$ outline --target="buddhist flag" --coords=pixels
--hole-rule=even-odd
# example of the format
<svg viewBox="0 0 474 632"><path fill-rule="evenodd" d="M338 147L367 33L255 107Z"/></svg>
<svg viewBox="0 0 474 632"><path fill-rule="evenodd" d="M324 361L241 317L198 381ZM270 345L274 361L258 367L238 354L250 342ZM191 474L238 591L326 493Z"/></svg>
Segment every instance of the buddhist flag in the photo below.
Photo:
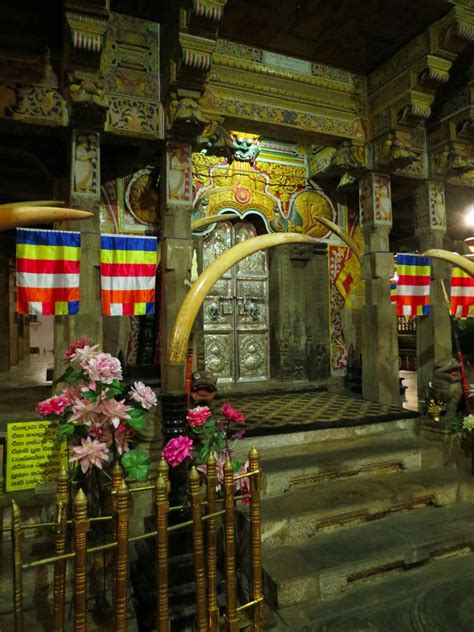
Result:
<svg viewBox="0 0 474 632"><path fill-rule="evenodd" d="M79 310L80 243L80 232L72 232L19 228L16 232L16 274L17 296L17 312L23 314L46 315L70 315L77 314Z"/></svg>
<svg viewBox="0 0 474 632"><path fill-rule="evenodd" d="M396 304L397 302L397 277L395 276L390 279L390 299L392 304Z"/></svg>
<svg viewBox="0 0 474 632"><path fill-rule="evenodd" d="M451 313L456 316L461 318L472 317L474 316L474 278L469 275L457 267L453 267L452 271L451 286Z"/></svg>
<svg viewBox="0 0 474 632"><path fill-rule="evenodd" d="M397 285L396 292L397 314L402 316L411 317L428 314L430 310L430 291L431 269L431 258L417 255L407 254L397 254L396 265Z"/></svg>
<svg viewBox="0 0 474 632"><path fill-rule="evenodd" d="M102 234L101 239L101 292L104 315L119 316L147 315L155 313L155 290L157 263L157 237L110 235Z"/></svg>

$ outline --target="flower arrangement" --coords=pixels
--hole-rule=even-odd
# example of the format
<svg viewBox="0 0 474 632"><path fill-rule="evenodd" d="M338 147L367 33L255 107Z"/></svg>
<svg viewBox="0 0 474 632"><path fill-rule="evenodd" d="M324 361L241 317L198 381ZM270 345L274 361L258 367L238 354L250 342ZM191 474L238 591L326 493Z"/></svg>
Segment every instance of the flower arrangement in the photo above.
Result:
<svg viewBox="0 0 474 632"><path fill-rule="evenodd" d="M83 475L95 469L103 470L104 466L119 461L128 478L145 481L149 473L149 455L143 450L133 446L137 431L143 430L148 422L147 412L157 404L157 398L152 389L137 381L129 391L125 392L120 361L111 355L103 352L86 337L74 342L66 353L65 361L68 365L64 373L56 382L66 384L61 393L39 403L37 407L39 414L57 424L56 445L67 442L70 463L77 463Z"/></svg>
<svg viewBox="0 0 474 632"><path fill-rule="evenodd" d="M198 465L197 469L205 475L207 470L206 464L208 456L212 453L215 459L218 483L217 490L221 489L224 479L224 465L227 459L231 461L234 472L240 474L247 472L248 468L248 462L244 463L237 460L233 457L233 450L236 442L245 435L245 416L228 402L221 407L221 415L213 413L208 406L198 406L188 411L187 418L190 436L180 435L169 440L163 448L163 456L172 469L189 459L196 458ZM248 502L249 484L249 479L245 477L237 480L237 488L245 497L242 502Z"/></svg>

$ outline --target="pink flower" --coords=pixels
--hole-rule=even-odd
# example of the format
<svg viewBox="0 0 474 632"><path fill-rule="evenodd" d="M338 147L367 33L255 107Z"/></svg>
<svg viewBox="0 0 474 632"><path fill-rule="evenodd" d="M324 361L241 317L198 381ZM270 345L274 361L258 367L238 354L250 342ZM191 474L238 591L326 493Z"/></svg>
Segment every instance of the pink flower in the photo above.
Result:
<svg viewBox="0 0 474 632"><path fill-rule="evenodd" d="M105 421L109 421L115 428L118 428L122 420L129 420L131 418L128 412L132 408L125 403L125 399L118 401L114 399L107 399L102 401L99 407L100 412L104 418Z"/></svg>
<svg viewBox="0 0 474 632"><path fill-rule="evenodd" d="M86 398L80 399L76 398L73 403L73 409L72 407L73 414L69 419L70 422L76 422L88 425L96 425L100 422L99 417L101 410L97 404Z"/></svg>
<svg viewBox="0 0 474 632"><path fill-rule="evenodd" d="M73 342L70 347L68 351L65 352L66 360L72 362L77 358L76 353L76 349L83 349L86 345L89 346L92 341L88 339L84 336L82 339L78 339Z"/></svg>
<svg viewBox="0 0 474 632"><path fill-rule="evenodd" d="M153 406L157 406L157 398L155 394L151 388L146 386L141 382L135 382L130 392L130 398L134 400L140 404L144 408L148 410Z"/></svg>
<svg viewBox="0 0 474 632"><path fill-rule="evenodd" d="M236 484L237 490L246 496L240 500L244 504L250 504L251 500L250 493L250 477L246 477L237 480ZM239 475L247 473L249 466L248 460L244 465L240 467L239 471L236 473Z"/></svg>
<svg viewBox="0 0 474 632"><path fill-rule="evenodd" d="M98 381L107 384L111 384L115 380L122 380L122 367L120 361L109 354L100 352L89 357L81 359L81 366L91 381Z"/></svg>
<svg viewBox="0 0 474 632"><path fill-rule="evenodd" d="M188 410L187 418L188 424L192 427L202 426L205 422L211 415L210 407L204 406L198 406L193 409Z"/></svg>
<svg viewBox="0 0 474 632"><path fill-rule="evenodd" d="M193 442L190 438L181 435L168 441L164 447L162 453L164 458L171 467L176 467L187 458L190 457L190 452Z"/></svg>
<svg viewBox="0 0 474 632"><path fill-rule="evenodd" d="M88 437L81 440L81 445L72 447L72 450L74 454L69 460L70 462L79 461L81 468L84 474L94 465L101 469L103 462L107 462L109 459L109 450L106 444Z"/></svg>
<svg viewBox="0 0 474 632"><path fill-rule="evenodd" d="M236 423L245 423L245 418L243 414L232 406L228 401L222 408L222 412L227 419Z"/></svg>
<svg viewBox="0 0 474 632"><path fill-rule="evenodd" d="M65 407L69 404L68 398L62 395L54 396L50 398L39 403L37 407L37 410L41 416L54 415L61 415L64 411Z"/></svg>
<svg viewBox="0 0 474 632"><path fill-rule="evenodd" d="M214 452L214 456L216 464L216 479L217 477L216 491L220 491L224 481L224 466L227 458L223 453L219 454L216 452ZM207 477L207 465L198 465L197 470L201 472Z"/></svg>
<svg viewBox="0 0 474 632"><path fill-rule="evenodd" d="M76 398L80 395L79 391L73 386L67 386L61 391L60 395L68 400L68 405L72 404Z"/></svg>
<svg viewBox="0 0 474 632"><path fill-rule="evenodd" d="M98 345L89 346L91 345L85 343L84 347L80 347L76 348L74 354L69 361L77 360L81 364L91 358L100 353Z"/></svg>

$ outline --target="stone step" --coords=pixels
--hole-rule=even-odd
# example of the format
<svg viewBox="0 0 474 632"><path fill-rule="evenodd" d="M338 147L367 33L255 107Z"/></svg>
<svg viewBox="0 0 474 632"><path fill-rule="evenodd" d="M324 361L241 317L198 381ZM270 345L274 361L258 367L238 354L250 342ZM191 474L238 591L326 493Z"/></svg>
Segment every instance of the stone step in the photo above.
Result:
<svg viewBox="0 0 474 632"><path fill-rule="evenodd" d="M241 458L245 457L253 445L263 454L274 448L284 448L290 446L302 446L308 443L320 443L353 439L378 435L384 437L393 432L404 432L413 435L418 422L417 418L409 417L388 421L374 422L358 425L301 431L243 438L235 447L235 455Z"/></svg>
<svg viewBox="0 0 474 632"><path fill-rule="evenodd" d="M377 435L370 437L364 437L352 440L322 443L309 443L302 446L293 446L266 451L262 460L262 467L264 474L264 496L273 496L318 483L358 476L364 476L443 467L443 452L441 443L424 440L402 433L390 433L384 437Z"/></svg>
<svg viewBox="0 0 474 632"><path fill-rule="evenodd" d="M463 503L448 507L438 508L433 507L420 511L394 515L372 523L333 533L316 536L299 546L289 546L273 549L264 556L264 566L267 596L275 607L288 607L311 599L316 600L338 599L361 582L378 580L390 573L403 571L450 555L470 552L474 544L474 533L472 526L474 519L474 503Z"/></svg>
<svg viewBox="0 0 474 632"><path fill-rule="evenodd" d="M262 544L265 549L284 545L301 543L318 533L329 532L372 521L393 513L432 505L437 506L449 505L459 501L463 479L455 470L441 469L434 470L394 473L378 477L364 477L322 483L276 496L263 499L261 507L262 523ZM471 486L467 485L463 493L467 494Z"/></svg>
<svg viewBox="0 0 474 632"><path fill-rule="evenodd" d="M345 632L371 631L376 632L472 632L474 628L474 612L472 590L474 579L474 554L470 553L464 556L445 559L405 572L386 577L383 581L360 584L338 601L323 602L312 599L278 611L279 623L273 632Z"/></svg>

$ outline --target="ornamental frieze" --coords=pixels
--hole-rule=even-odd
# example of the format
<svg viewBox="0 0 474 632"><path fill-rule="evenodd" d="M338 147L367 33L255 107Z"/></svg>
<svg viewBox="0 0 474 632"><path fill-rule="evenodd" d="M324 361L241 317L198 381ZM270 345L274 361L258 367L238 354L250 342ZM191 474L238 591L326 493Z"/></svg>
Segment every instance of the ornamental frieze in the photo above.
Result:
<svg viewBox="0 0 474 632"><path fill-rule="evenodd" d="M286 107L275 99L266 98L262 94L262 102L249 101L241 92L232 93L227 89L223 95L215 89L208 86L201 102L201 108L204 115L214 118L218 116L227 116L245 120L258 121L288 127L297 128L305 131L325 134L359 140L365 140L367 133L367 121L359 116L349 115L350 118L346 118L348 113L342 112L331 112L332 116L325 116L319 113L314 106L299 103L299 107L304 107L311 111L296 109L293 104Z"/></svg>
<svg viewBox="0 0 474 632"><path fill-rule="evenodd" d="M66 102L58 90L40 86L26 85L10 82L0 82L0 117L6 118L32 124L54 126L64 126L68 124L69 116Z"/></svg>

